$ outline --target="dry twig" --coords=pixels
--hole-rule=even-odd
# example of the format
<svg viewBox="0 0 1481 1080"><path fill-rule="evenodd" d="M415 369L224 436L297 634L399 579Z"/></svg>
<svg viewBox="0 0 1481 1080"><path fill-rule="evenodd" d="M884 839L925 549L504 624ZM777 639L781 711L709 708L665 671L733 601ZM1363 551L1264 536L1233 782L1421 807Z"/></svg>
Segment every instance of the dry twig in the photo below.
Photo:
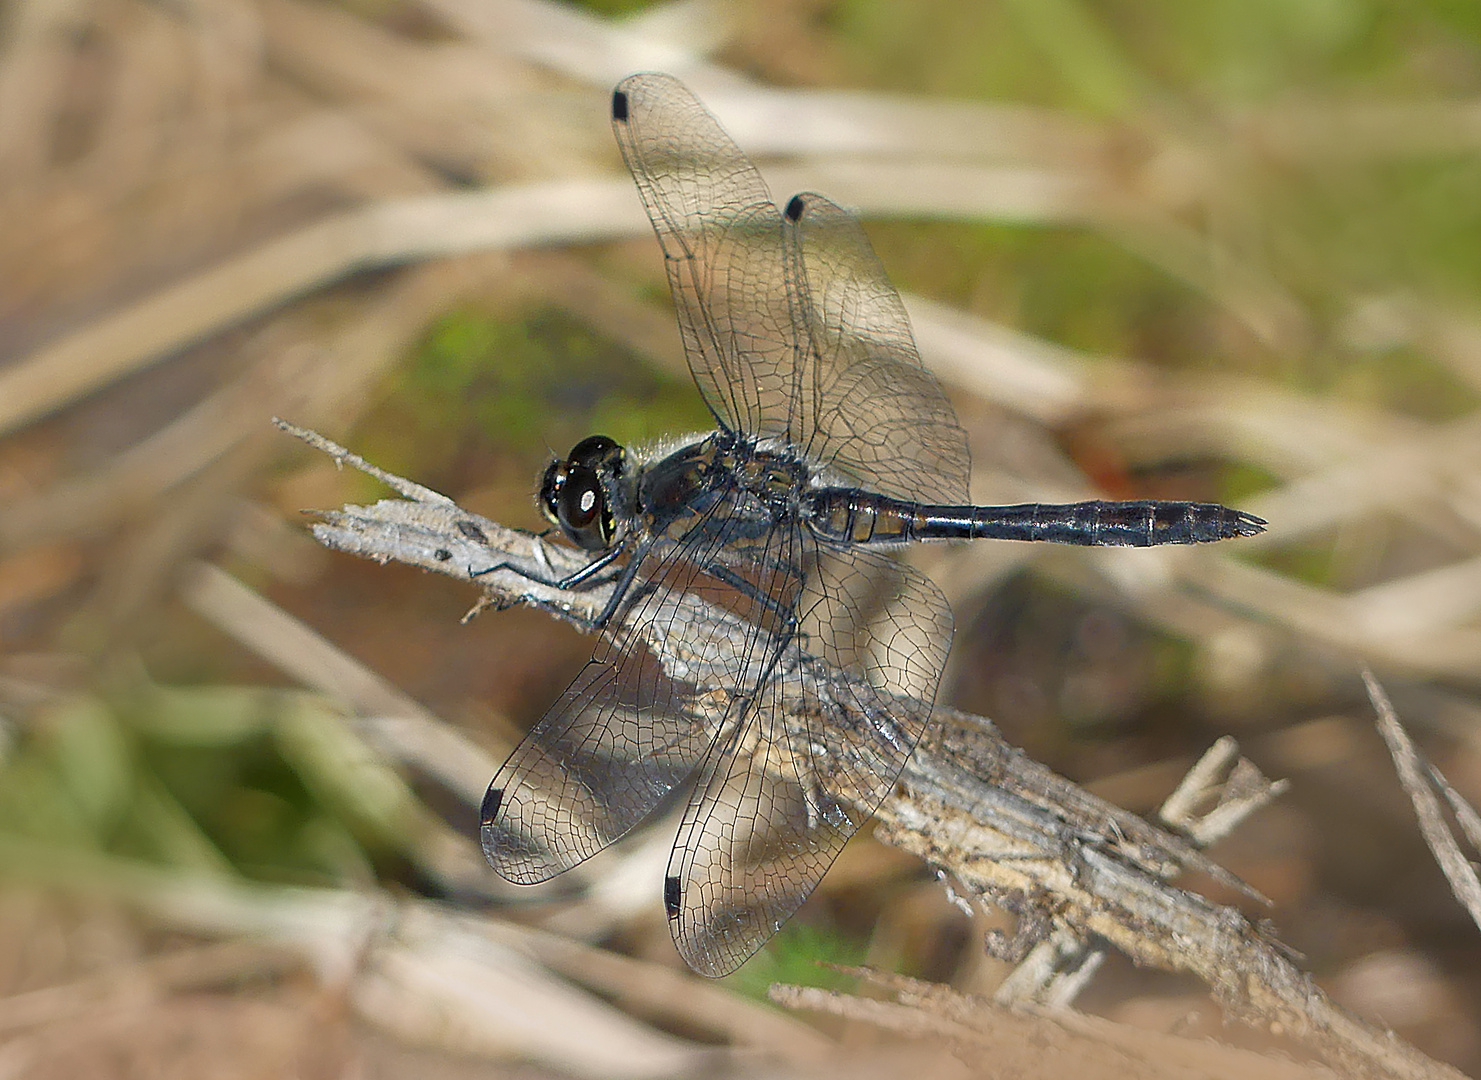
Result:
<svg viewBox="0 0 1481 1080"><path fill-rule="evenodd" d="M945 986L865 969L851 970L868 984L886 990L896 1000L886 1001L785 984L773 985L770 998L787 1007L851 1019L939 1045L943 1040L961 1058L972 1061L991 1054L995 1069L1004 1076L1034 1070L1041 1059L1052 1059L1056 1076L1129 1076L1174 1080L1192 1075L1229 1080L1258 1076L1271 1080L1317 1080L1335 1075L1320 1067L1277 1060L1248 1051L1205 1041L1135 1029L1064 1009L1043 1010L1029 1007L1012 1010Z"/></svg>

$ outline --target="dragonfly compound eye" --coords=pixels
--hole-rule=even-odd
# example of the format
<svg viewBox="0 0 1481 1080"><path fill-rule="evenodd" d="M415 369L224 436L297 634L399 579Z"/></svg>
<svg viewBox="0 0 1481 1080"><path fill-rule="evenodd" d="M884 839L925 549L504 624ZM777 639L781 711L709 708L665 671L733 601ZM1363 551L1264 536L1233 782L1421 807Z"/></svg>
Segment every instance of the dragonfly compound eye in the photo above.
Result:
<svg viewBox="0 0 1481 1080"><path fill-rule="evenodd" d="M600 550L608 546L614 529L612 513L598 475L594 470L579 466L568 468L565 480L558 492L558 519L561 526L572 541L587 550Z"/></svg>
<svg viewBox="0 0 1481 1080"><path fill-rule="evenodd" d="M584 439L573 448L568 459L572 466L584 466L595 470L608 469L616 473L622 470L625 453L624 448L610 438L602 435L594 435Z"/></svg>

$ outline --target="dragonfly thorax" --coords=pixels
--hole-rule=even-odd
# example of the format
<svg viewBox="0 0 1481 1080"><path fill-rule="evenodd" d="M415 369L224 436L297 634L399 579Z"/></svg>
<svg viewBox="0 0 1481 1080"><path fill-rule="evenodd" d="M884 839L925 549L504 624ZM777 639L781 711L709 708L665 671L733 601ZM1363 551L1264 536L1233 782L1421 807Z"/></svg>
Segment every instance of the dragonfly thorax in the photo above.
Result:
<svg viewBox="0 0 1481 1080"><path fill-rule="evenodd" d="M795 503L796 498L809 484L810 471L804 461L794 453L757 445L753 440L737 438L729 446L722 444L717 447L715 468L734 478L738 486L769 505L776 505L780 502Z"/></svg>

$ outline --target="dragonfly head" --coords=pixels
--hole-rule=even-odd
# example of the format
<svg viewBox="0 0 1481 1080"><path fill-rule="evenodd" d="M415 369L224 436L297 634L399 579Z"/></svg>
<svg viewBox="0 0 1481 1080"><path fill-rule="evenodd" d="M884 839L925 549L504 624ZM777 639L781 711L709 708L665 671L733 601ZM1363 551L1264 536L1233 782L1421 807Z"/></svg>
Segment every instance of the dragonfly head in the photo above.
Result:
<svg viewBox="0 0 1481 1080"><path fill-rule="evenodd" d="M607 436L589 436L577 444L566 458L552 461L543 474L538 499L542 513L575 544L588 551L601 551L611 546L618 528L616 509L626 468L625 449Z"/></svg>

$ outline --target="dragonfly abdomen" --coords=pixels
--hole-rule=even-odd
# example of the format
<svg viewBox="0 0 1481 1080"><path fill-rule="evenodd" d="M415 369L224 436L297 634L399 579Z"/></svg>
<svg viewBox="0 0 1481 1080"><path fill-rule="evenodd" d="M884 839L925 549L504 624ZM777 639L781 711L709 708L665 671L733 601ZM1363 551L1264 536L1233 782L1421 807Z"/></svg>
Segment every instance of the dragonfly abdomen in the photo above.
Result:
<svg viewBox="0 0 1481 1080"><path fill-rule="evenodd" d="M1145 500L1116 502L1096 500L1071 504L1030 504L994 507L945 508L939 518L927 507L928 529L943 528L943 535L967 535L972 537L1042 541L1092 546L1145 546L1201 543L1257 534L1265 529L1264 520L1217 504ZM929 530L921 535L922 540L936 534ZM966 533L951 531L965 527Z"/></svg>
<svg viewBox="0 0 1481 1080"><path fill-rule="evenodd" d="M829 488L811 493L809 523L814 532L838 543L879 544L938 539L997 539L1052 542L1089 546L1145 546L1210 542L1263 532L1264 520L1217 504L1157 501L1092 501L1070 504L1026 504L1003 506L958 506L919 504L857 489Z"/></svg>

